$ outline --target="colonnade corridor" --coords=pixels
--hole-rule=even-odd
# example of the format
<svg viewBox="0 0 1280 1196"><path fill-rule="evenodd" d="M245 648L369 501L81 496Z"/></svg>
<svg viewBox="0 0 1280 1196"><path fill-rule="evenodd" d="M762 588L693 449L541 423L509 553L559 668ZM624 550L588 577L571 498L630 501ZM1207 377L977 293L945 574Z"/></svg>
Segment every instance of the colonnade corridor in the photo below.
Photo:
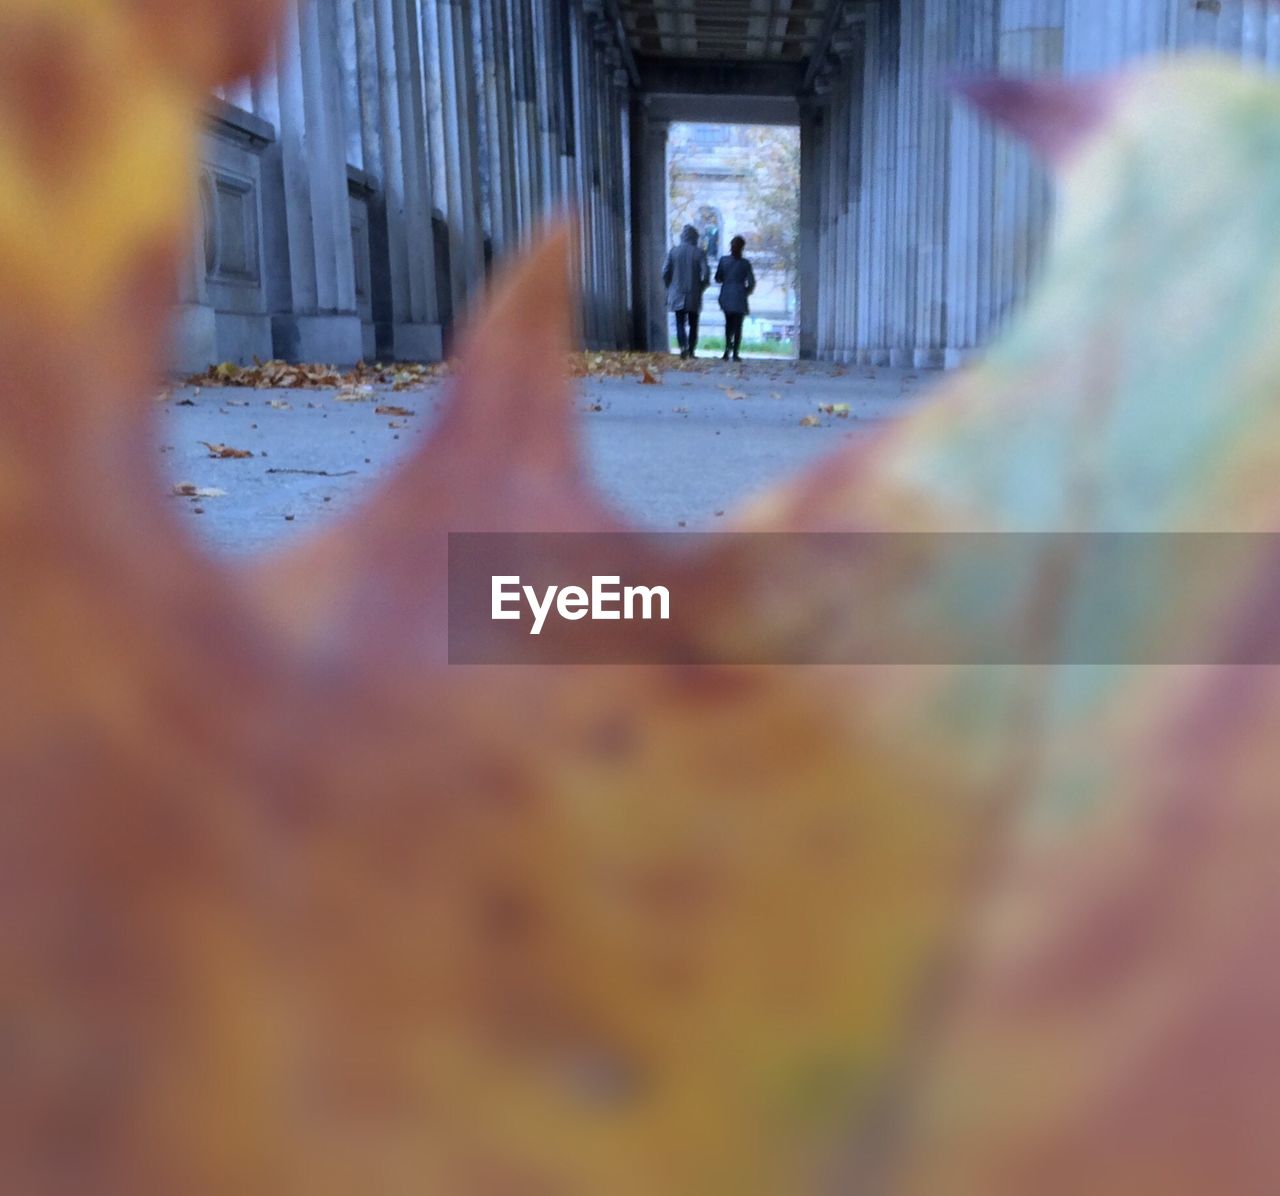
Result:
<svg viewBox="0 0 1280 1196"><path fill-rule="evenodd" d="M199 184L199 220L182 280L172 361L182 373L270 358L296 362L436 362L451 351L454 330L500 272L558 212L577 213L581 340L588 349L662 350L671 335L661 269L671 239L667 166L673 128L730 124L795 127L801 130L795 343L800 358L919 369L960 365L991 339L1020 306L1036 274L1052 221L1052 186L1035 156L947 92L956 73L1075 78L1147 55L1209 48L1269 69L1280 62L1280 22L1254 0L1181 5L1162 0L651 0L306 0L294 8L270 70L210 97ZM689 196L693 211L715 210L714 182L704 179L706 194Z"/></svg>

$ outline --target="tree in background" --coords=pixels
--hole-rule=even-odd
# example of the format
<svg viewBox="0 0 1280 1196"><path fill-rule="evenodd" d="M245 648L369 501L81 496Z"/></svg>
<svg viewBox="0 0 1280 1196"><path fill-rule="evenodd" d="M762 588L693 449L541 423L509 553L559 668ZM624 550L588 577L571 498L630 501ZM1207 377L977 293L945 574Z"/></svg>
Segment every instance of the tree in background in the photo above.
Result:
<svg viewBox="0 0 1280 1196"><path fill-rule="evenodd" d="M672 132L678 135L672 138L668 155L669 200L668 205L669 239L672 243L678 241L680 232L686 224L697 224L697 210L700 203L696 181L696 167L701 151L680 135L674 127Z"/></svg>
<svg viewBox="0 0 1280 1196"><path fill-rule="evenodd" d="M800 182L800 154L799 131L792 127L766 126L748 126L743 129L743 140L750 151L752 167L744 177L744 207L751 215L753 236L747 253L768 261L770 267L784 273L792 290L798 289L800 217L799 206Z"/></svg>

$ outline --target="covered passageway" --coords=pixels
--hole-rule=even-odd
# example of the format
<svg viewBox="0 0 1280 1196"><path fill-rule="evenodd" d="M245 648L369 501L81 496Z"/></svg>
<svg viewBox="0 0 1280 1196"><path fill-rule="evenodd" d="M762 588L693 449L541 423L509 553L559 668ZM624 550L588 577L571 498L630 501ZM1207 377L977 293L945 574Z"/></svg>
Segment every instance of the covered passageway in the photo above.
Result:
<svg viewBox="0 0 1280 1196"><path fill-rule="evenodd" d="M482 292L490 272L526 244L547 217L570 207L579 215L582 340L591 348L664 348L667 334L659 271L667 245L665 146L673 121L794 124L801 129L800 355L827 360L923 368L963 363L1015 310L1035 274L1052 215L1050 182L1031 154L951 98L944 83L957 72L1079 76L1143 55L1208 47L1273 68L1280 60L1280 20L1264 0L755 0L304 0L290 16L273 71L211 99L200 186L200 222L182 284L177 365L194 370L225 360L435 360L448 352L456 322Z"/></svg>

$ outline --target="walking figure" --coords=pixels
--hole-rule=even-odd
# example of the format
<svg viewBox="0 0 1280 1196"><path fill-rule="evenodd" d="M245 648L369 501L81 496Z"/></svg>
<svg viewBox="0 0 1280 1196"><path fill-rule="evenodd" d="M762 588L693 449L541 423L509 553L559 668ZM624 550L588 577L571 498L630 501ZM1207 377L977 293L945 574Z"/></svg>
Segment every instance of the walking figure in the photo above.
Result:
<svg viewBox="0 0 1280 1196"><path fill-rule="evenodd" d="M731 354L734 361L739 361L744 321L749 309L748 299L757 285L751 261L743 257L746 242L742 236L735 236L730 243L731 254L719 260L714 280L721 285L719 304L725 314L726 345L722 360L728 360Z"/></svg>
<svg viewBox="0 0 1280 1196"><path fill-rule="evenodd" d="M681 242L670 250L661 276L667 289L668 308L675 313L677 336L682 359L695 357L703 293L710 282L709 268L705 251L698 246L699 234L694 226L686 225L682 231Z"/></svg>

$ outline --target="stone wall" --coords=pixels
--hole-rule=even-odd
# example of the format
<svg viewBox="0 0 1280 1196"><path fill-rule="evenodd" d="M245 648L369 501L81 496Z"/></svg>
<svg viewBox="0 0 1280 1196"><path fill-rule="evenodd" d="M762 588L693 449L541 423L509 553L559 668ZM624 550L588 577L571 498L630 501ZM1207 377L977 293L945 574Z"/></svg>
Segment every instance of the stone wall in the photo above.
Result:
<svg viewBox="0 0 1280 1196"><path fill-rule="evenodd" d="M985 342L1019 304L1035 276L1052 217L1052 193L1044 171L1026 150L947 97L944 78L955 71L1084 76L1148 54L1211 48L1275 69L1280 63L1280 3L1275 0L883 0L850 4L845 25L833 36L830 61L802 109L803 226L813 231L802 251L802 354L837 361L922 367L959 364Z"/></svg>
<svg viewBox="0 0 1280 1196"><path fill-rule="evenodd" d="M600 0L306 0L288 18L273 69L264 77L211 99L199 183L199 223L181 284L174 355L176 369L195 371L222 360L245 362L254 356L347 363L360 359L439 360L493 266L527 242L546 218L571 207L579 215L583 338L592 347L619 347L631 336L627 223L629 78Z"/></svg>

